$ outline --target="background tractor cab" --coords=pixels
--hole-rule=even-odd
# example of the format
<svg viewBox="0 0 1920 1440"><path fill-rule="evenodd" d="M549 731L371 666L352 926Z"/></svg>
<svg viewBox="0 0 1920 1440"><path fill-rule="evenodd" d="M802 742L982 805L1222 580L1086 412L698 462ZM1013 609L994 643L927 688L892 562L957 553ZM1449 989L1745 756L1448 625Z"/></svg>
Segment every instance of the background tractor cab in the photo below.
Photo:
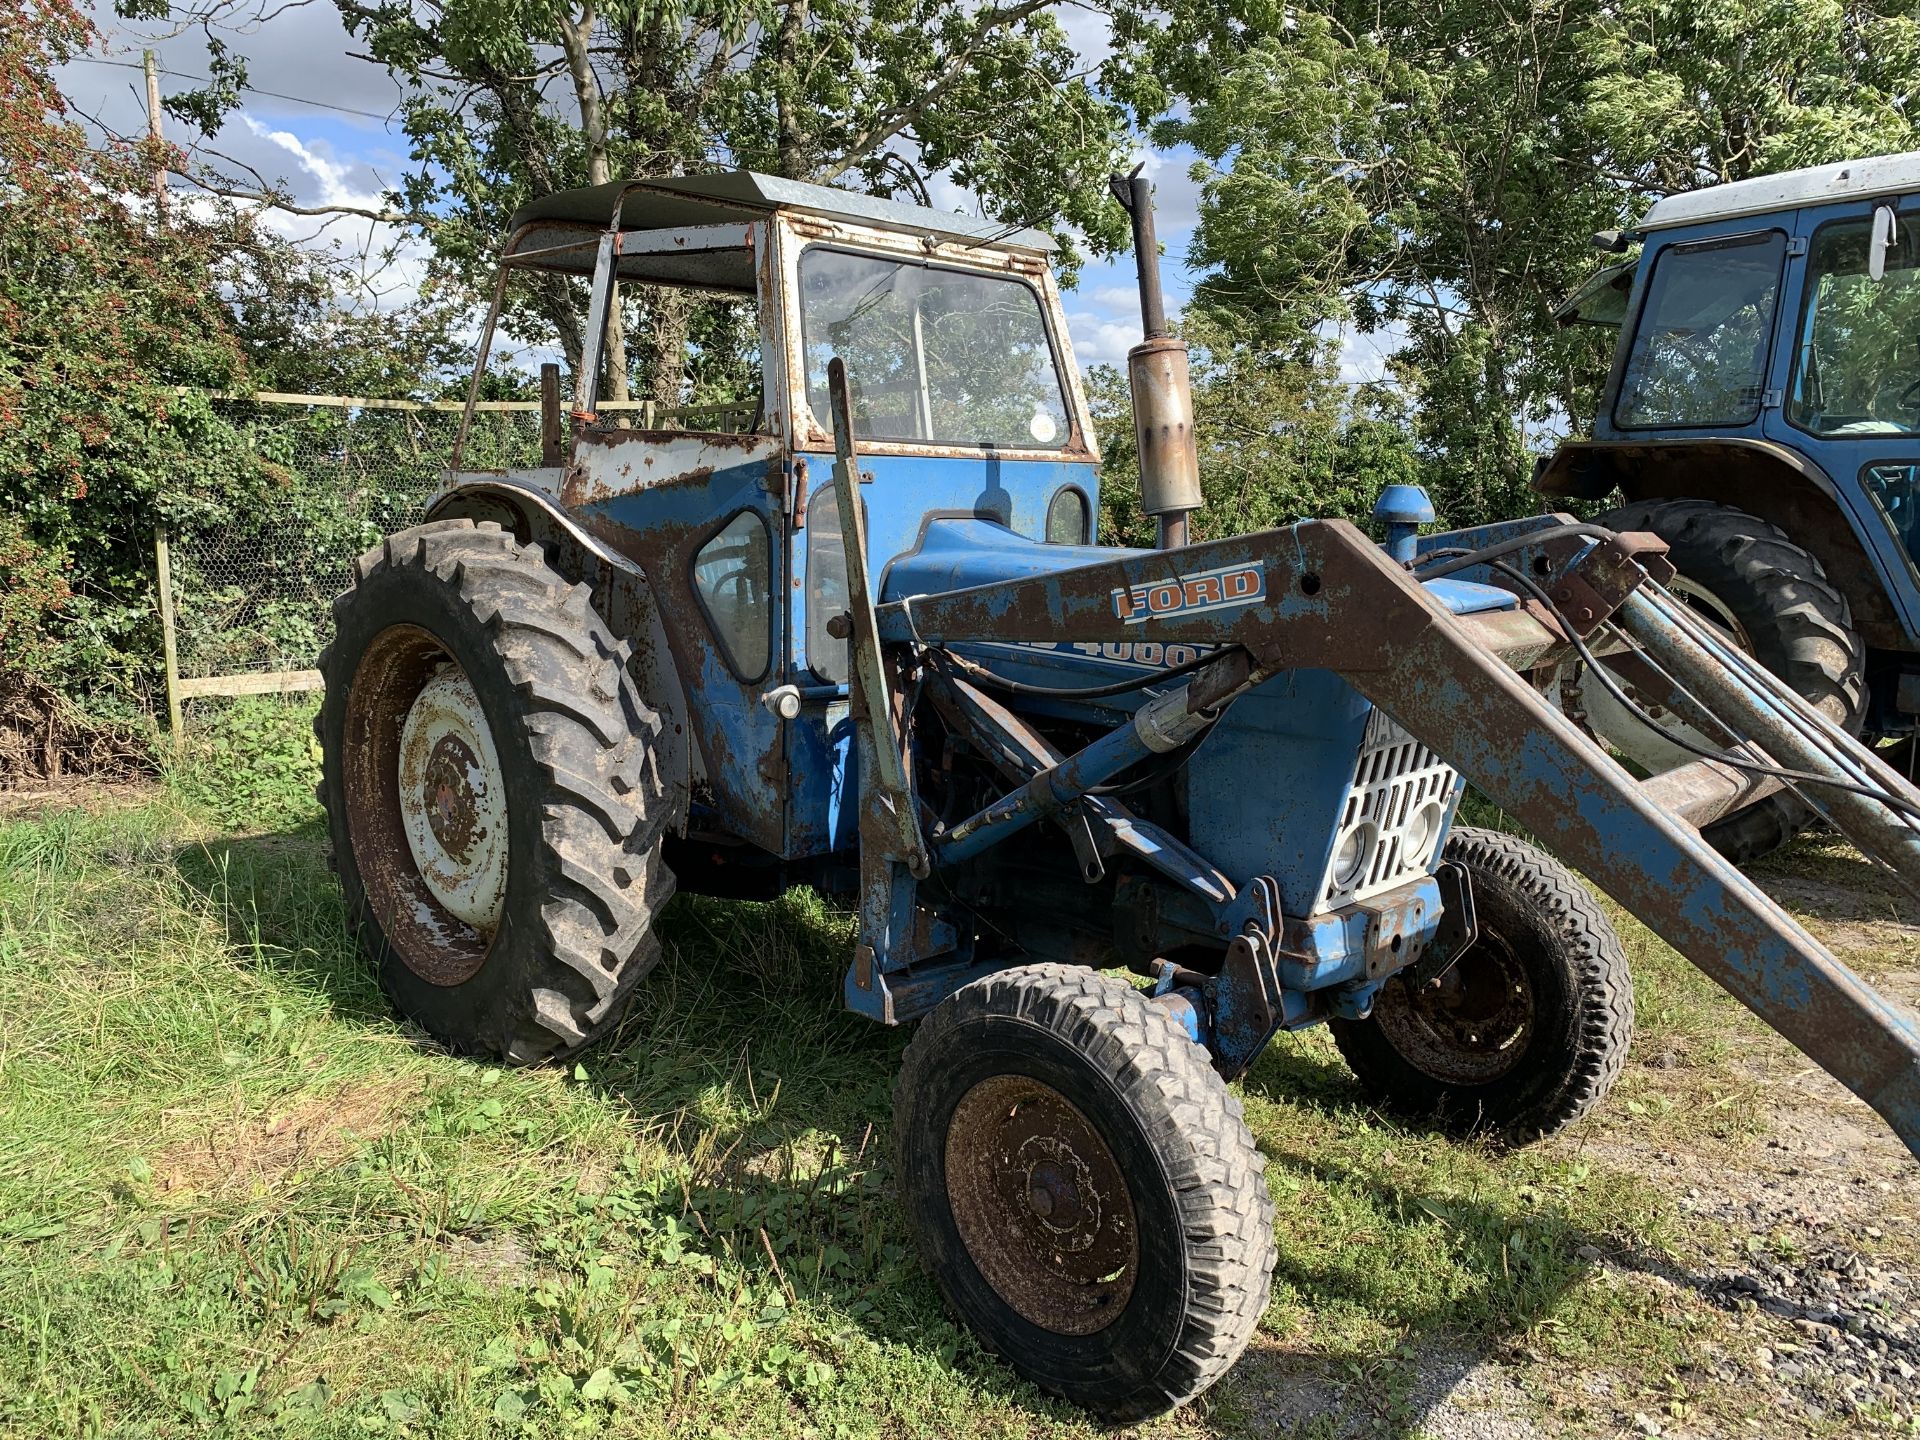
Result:
<svg viewBox="0 0 1920 1440"><path fill-rule="evenodd" d="M1618 326L1620 339L1590 439L1564 444L1535 477L1543 493L1598 501L1617 491L1626 503L1600 523L1661 534L1681 575L1675 590L1808 699L1850 727L1873 736L1911 735L1920 716L1920 152L1804 169L1668 197L1654 204L1637 232L1596 236L1603 248L1641 247L1637 259L1602 270L1560 309L1562 322ZM1568 695L1596 729L1650 769L1665 769L1692 757L1629 721L1593 685L1574 683ZM1807 812L1783 793L1714 827L1713 839L1735 857L1757 854L1784 839Z"/></svg>

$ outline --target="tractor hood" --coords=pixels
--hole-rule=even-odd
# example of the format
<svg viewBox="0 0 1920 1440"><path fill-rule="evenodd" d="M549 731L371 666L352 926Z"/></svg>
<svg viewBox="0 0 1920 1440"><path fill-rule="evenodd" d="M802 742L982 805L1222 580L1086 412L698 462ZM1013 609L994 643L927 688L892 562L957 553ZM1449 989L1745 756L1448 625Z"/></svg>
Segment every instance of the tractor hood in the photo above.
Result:
<svg viewBox="0 0 1920 1440"><path fill-rule="evenodd" d="M914 548L893 559L886 568L878 586L882 603L915 596L945 593L1048 572L1060 571L1142 552L1119 547L1077 546L1038 543L994 521L975 517L946 517L927 520ZM1456 614L1469 614L1516 607L1516 596L1499 588L1448 579L1425 582L1428 593Z"/></svg>

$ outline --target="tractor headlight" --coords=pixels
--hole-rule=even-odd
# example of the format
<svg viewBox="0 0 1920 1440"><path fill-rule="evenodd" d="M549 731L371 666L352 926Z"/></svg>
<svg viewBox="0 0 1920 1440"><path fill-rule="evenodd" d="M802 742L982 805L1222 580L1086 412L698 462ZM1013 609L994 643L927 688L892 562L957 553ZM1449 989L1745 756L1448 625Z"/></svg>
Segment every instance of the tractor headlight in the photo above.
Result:
<svg viewBox="0 0 1920 1440"><path fill-rule="evenodd" d="M1353 889L1360 881L1372 858L1378 836L1377 827L1371 822L1362 822L1349 829L1340 839L1333 858L1332 877L1334 887L1341 890Z"/></svg>
<svg viewBox="0 0 1920 1440"><path fill-rule="evenodd" d="M1316 911L1335 910L1378 895L1426 875L1433 865L1460 782L1458 774L1377 707L1368 716L1365 734L1333 830L1335 836L1316 904Z"/></svg>
<svg viewBox="0 0 1920 1440"><path fill-rule="evenodd" d="M1444 820L1445 806L1436 798L1420 805L1408 819L1403 830L1402 857L1406 863L1423 865L1428 861Z"/></svg>

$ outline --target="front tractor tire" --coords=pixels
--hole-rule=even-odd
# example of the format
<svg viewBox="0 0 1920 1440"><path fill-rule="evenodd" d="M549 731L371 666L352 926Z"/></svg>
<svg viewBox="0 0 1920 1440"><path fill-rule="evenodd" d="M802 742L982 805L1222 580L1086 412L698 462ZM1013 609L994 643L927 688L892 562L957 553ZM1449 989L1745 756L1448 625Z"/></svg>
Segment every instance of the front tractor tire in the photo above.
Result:
<svg viewBox="0 0 1920 1440"><path fill-rule="evenodd" d="M1246 1346L1266 1306L1274 1257L1272 1203L1240 1102L1216 1075L1206 1054L1165 1011L1126 983L1078 967L1042 964L1003 970L960 989L924 1019L906 1052L895 1092L894 1133L902 1193L926 1263L952 1308L986 1344L1033 1382L1116 1423L1131 1423L1188 1402L1225 1374Z"/></svg>
<svg viewBox="0 0 1920 1440"><path fill-rule="evenodd" d="M626 670L629 649L592 608L589 589L555 573L537 546L521 544L495 525L450 519L401 531L359 559L352 584L334 603L336 637L320 661L326 694L316 725L324 759L321 788L339 880L361 947L395 1006L448 1049L529 1064L571 1055L611 1028L660 952L652 921L674 886L659 853L669 814L653 751L660 726Z"/></svg>
<svg viewBox="0 0 1920 1440"><path fill-rule="evenodd" d="M1463 826L1451 832L1443 853L1467 871L1477 923L1477 938L1439 977L1429 980L1403 971L1384 984L1367 1019L1330 1021L1335 1043L1373 1102L1387 1110L1461 1134L1487 1134L1518 1145L1562 1130L1598 1104L1618 1078L1630 1044L1635 1014L1627 956L1609 920L1578 880L1554 859L1513 836Z"/></svg>
<svg viewBox="0 0 1920 1440"><path fill-rule="evenodd" d="M1671 587L1676 596L1814 706L1853 733L1859 731L1866 705L1865 646L1854 628L1846 599L1827 577L1819 561L1771 523L1734 508L1700 500L1678 499L1637 502L1602 515L1597 523L1617 531L1650 531L1666 541L1677 576ZM1789 791L1778 791L1702 829L1703 837L1731 862L1742 865L1777 849L1815 819L1812 809ZM1612 716L1603 737L1651 771L1657 772L1695 759L1633 720ZM1594 693L1592 701L1610 711L1618 707L1611 699Z"/></svg>

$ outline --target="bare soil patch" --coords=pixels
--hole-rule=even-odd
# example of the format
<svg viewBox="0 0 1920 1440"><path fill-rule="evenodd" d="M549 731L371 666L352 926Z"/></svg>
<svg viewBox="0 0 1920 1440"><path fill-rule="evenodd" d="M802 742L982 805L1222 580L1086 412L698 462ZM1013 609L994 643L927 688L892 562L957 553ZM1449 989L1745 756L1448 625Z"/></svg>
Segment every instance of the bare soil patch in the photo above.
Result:
<svg viewBox="0 0 1920 1440"><path fill-rule="evenodd" d="M290 1108L264 1115L245 1115L162 1150L152 1164L156 1191L170 1195L225 1195L273 1188L295 1175L344 1158L365 1142L388 1133L412 1107L423 1085L419 1076L402 1076L354 1084L328 1095L303 1100Z"/></svg>

